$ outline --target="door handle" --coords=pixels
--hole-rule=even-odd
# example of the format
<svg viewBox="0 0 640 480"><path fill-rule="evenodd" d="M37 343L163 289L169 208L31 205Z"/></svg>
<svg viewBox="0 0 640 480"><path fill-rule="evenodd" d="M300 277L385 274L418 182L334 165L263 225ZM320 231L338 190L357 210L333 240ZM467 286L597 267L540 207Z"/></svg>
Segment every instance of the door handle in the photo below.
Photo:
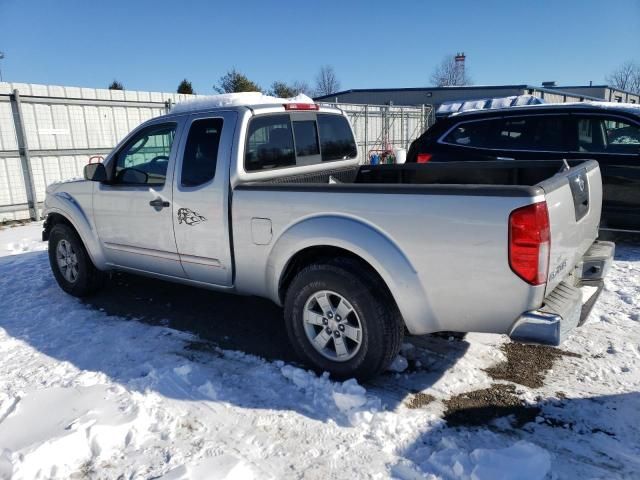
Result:
<svg viewBox="0 0 640 480"><path fill-rule="evenodd" d="M167 201L162 200L161 198L157 198L157 199L150 201L149 204L152 207L161 209L165 207L169 207L170 203Z"/></svg>
<svg viewBox="0 0 640 480"><path fill-rule="evenodd" d="M508 157L503 157L499 156L495 158L500 161L514 161L515 159L516 158Z"/></svg>

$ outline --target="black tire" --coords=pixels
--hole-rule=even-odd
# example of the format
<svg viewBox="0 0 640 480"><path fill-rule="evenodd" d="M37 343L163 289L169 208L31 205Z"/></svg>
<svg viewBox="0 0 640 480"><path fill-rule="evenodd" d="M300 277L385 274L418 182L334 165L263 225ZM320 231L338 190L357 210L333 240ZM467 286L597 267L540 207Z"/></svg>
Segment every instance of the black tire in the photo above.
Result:
<svg viewBox="0 0 640 480"><path fill-rule="evenodd" d="M347 258L339 258L325 262L309 265L297 274L287 289L285 300L285 320L288 336L298 356L317 371L328 371L334 379L342 379L354 377L360 380L365 380L371 378L385 370L398 353L403 340L404 326L401 316L393 299L379 279L370 269L355 260ZM314 294L323 291L333 291L346 299L359 319L362 333L360 346L354 357L344 361L338 361L327 358L314 347L305 329L304 317L305 305Z"/></svg>
<svg viewBox="0 0 640 480"><path fill-rule="evenodd" d="M88 254L77 232L71 227L65 224L56 224L52 228L49 234L48 252L51 269L57 282L62 289L69 294L78 297L84 297L96 292L103 286L106 278L106 274L95 267ZM57 249L61 241L67 242L71 247L77 262L77 272L71 281L66 278L57 258Z"/></svg>

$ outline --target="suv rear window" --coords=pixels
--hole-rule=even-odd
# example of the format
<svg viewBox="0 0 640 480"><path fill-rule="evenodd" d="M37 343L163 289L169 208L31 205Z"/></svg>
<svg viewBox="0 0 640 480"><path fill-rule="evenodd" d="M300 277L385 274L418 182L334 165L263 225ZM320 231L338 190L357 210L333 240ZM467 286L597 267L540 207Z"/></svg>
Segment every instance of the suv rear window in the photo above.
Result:
<svg viewBox="0 0 640 480"><path fill-rule="evenodd" d="M307 117L298 120L295 115L282 114L256 117L249 122L245 160L245 171L250 172L277 168L317 164L321 162L357 158L357 147L350 127L346 118L340 115L330 114L316 114L315 119Z"/></svg>

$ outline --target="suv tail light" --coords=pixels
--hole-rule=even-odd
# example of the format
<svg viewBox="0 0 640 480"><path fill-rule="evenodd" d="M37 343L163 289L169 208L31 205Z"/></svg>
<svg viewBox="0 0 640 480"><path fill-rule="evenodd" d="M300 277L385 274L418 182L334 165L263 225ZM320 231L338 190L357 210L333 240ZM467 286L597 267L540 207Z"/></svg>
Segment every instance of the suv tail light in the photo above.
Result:
<svg viewBox="0 0 640 480"><path fill-rule="evenodd" d="M541 202L516 209L511 212L509 219L509 264L511 268L517 275L528 283L534 285L539 285L545 283L548 275L550 244L550 231L548 211L546 202Z"/></svg>
<svg viewBox="0 0 640 480"><path fill-rule="evenodd" d="M311 103L285 103L284 106L285 110L319 110L319 106L317 104Z"/></svg>
<svg viewBox="0 0 640 480"><path fill-rule="evenodd" d="M426 163L430 161L432 157L432 154L426 153L421 153L417 155L417 163Z"/></svg>

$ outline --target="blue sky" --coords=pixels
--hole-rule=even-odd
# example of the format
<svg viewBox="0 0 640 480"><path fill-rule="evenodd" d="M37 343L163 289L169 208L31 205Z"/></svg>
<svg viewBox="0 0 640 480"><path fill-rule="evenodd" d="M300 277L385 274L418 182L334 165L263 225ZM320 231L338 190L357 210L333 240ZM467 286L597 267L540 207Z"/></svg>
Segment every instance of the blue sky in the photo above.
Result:
<svg viewBox="0 0 640 480"><path fill-rule="evenodd" d="M393 0L381 1L224 1L72 1L0 0L0 49L7 56L0 64L5 81L104 87L115 77L129 89L173 91L183 77L190 79L198 93L213 93L212 84L233 66L266 88L275 80L306 80L312 83L320 65L333 64L343 88L426 86L436 64L448 53L465 51L469 70L475 84L539 83L545 80L555 80L560 84L602 83L609 72L627 59L640 61L640 0L602 1L454 1L438 2Z"/></svg>

